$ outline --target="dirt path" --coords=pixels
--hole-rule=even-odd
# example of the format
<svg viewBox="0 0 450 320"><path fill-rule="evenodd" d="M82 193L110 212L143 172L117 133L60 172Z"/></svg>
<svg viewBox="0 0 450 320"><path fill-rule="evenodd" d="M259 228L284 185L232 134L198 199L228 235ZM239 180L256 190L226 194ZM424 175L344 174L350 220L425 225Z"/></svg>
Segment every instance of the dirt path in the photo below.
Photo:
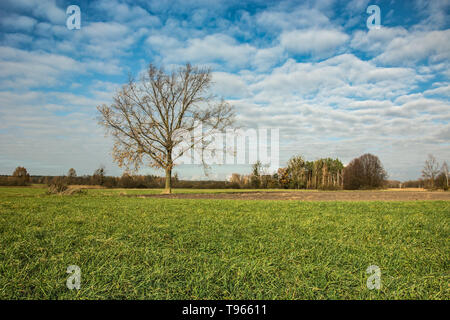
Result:
<svg viewBox="0 0 450 320"><path fill-rule="evenodd" d="M292 200L315 201L403 201L426 200L445 200L450 201L450 192L434 192L400 191L309 191L301 191L297 192L293 191L287 192L279 191L281 192L252 192L206 193L183 193L166 195L162 194L138 195L135 197L148 198L186 199L220 199L243 200ZM130 195L132 198L136 195Z"/></svg>

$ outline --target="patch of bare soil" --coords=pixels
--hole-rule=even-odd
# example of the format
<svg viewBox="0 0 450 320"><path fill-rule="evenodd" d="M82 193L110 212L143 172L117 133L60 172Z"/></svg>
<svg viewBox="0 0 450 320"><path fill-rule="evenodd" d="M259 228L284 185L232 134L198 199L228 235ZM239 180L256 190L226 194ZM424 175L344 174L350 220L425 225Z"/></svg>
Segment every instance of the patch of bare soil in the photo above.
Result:
<svg viewBox="0 0 450 320"><path fill-rule="evenodd" d="M219 199L242 200L290 200L313 201L404 201L427 200L445 200L450 201L450 192L441 192L437 191L433 192L413 191L323 191L303 191L297 192L293 191L287 192L279 191L281 192L247 192L225 193L189 193L167 194L135 195L141 198L156 198L179 199Z"/></svg>

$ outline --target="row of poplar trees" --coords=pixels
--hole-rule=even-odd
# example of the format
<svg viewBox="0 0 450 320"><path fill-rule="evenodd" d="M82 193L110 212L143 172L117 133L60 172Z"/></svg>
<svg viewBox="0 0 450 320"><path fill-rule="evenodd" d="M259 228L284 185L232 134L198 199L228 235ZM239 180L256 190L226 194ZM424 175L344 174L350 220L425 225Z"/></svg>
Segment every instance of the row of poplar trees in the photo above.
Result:
<svg viewBox="0 0 450 320"><path fill-rule="evenodd" d="M343 174L344 166L339 159L325 158L314 161L305 161L302 156L295 156L289 160L286 168L280 168L278 171L278 178L281 186L297 189L333 189L342 188L343 182Z"/></svg>

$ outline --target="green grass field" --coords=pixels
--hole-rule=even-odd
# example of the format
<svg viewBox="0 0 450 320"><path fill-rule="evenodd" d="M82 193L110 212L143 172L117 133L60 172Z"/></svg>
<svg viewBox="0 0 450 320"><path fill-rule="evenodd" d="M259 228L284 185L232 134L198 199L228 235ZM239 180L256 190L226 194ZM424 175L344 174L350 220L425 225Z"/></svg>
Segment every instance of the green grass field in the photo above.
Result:
<svg viewBox="0 0 450 320"><path fill-rule="evenodd" d="M450 258L450 201L388 202L320 202L274 201L197 200L137 198L119 197L120 190L89 190L86 195L68 196L50 196L41 188L0 188L0 299L450 299ZM369 290L366 285L368 265L378 265L381 270L381 290ZM81 290L71 290L66 287L68 265L78 265L81 269Z"/></svg>

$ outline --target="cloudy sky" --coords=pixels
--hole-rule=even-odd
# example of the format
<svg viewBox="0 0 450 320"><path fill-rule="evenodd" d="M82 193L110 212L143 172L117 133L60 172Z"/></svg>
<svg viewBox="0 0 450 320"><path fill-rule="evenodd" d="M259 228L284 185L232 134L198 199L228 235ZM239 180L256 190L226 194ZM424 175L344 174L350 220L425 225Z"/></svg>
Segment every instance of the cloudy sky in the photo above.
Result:
<svg viewBox="0 0 450 320"><path fill-rule="evenodd" d="M123 172L111 160L111 140L96 123L96 105L110 102L115 89L126 81L129 73L137 74L150 62L170 68L189 62L213 67L214 92L228 100L235 106L240 126L246 128L278 128L280 133L280 164L284 165L293 154L301 154L309 160L325 157L338 157L345 163L366 152L378 155L392 179L418 179L426 154L433 153L439 161L450 160L450 64L450 0L383 1L365 0L258 1L228 0L136 1L102 0L98 1L18 0L1 0L0 5L0 174L11 174L17 165L25 166L33 175L64 174L72 166L81 174L90 174L102 163L110 175L119 175ZM66 8L73 3L81 8L81 30L68 30ZM381 10L381 28L369 30L366 25L368 5L377 4ZM225 178L229 173L249 171L246 167L221 166L212 173L212 178ZM203 170L190 166L175 169L183 178L201 178Z"/></svg>

